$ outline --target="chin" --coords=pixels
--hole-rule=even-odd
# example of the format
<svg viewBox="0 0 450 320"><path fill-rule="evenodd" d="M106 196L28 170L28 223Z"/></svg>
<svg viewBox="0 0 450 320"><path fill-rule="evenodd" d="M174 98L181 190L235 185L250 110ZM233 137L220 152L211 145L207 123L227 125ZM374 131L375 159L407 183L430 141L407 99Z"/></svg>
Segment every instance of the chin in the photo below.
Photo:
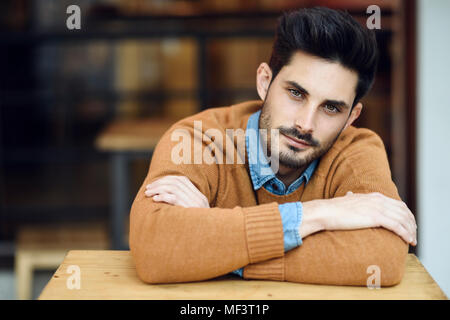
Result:
<svg viewBox="0 0 450 320"><path fill-rule="evenodd" d="M282 155L280 154L279 160L279 164L285 167L291 168L294 169L299 169L303 167L309 163L309 157L305 156L299 158L299 157L288 156Z"/></svg>

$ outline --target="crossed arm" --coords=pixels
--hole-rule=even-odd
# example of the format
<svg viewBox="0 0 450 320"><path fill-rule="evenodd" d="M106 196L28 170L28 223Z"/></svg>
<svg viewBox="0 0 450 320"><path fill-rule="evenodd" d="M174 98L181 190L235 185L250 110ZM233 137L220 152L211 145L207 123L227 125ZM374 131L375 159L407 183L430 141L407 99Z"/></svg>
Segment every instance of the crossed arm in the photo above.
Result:
<svg viewBox="0 0 450 320"><path fill-rule="evenodd" d="M401 201L389 198L380 193L358 194L348 192L345 196L324 200L316 200L303 203L303 219L298 232L303 240L303 245L288 252L282 257L247 265L244 269L244 279L260 279L283 280L295 282L311 282L325 284L348 285L363 285L368 277L362 270L366 271L369 266L384 263L380 268L383 272L382 285L387 286L396 284L401 280L403 273L402 267L407 249L406 243L416 245L416 226L414 217L405 204ZM183 207L209 208L208 200L186 176L165 176L146 186L145 195L156 201ZM340 256L343 251L349 255L362 257L357 264ZM280 267L283 269L280 277L265 271ZM386 244L378 240L388 238L391 248L382 248ZM334 261L333 264L324 263L323 256L329 261ZM317 275L314 279L308 277L312 274ZM359 272L347 272L359 268Z"/></svg>
<svg viewBox="0 0 450 320"><path fill-rule="evenodd" d="M330 199L307 201L303 202L303 218L299 229L302 245L284 253L282 226L278 206L276 202L250 207L239 207L229 208L209 207L218 191L210 188L210 179L218 176L217 167L198 167L173 164L164 149L156 148L148 174L133 203L130 218L130 246L139 276L143 281L150 283L168 283L204 280L225 274L244 267L243 277L247 279L265 279L309 283L348 285L366 285L368 266L375 265L381 269L381 286L398 284L402 278L409 244L416 245L416 227L413 215L399 198L392 182L385 154L380 145L380 151L370 155L355 154L359 163L364 163L365 157L381 156L376 166L350 176L338 172L334 173ZM371 175L375 177L382 175L384 183L369 183ZM170 144L169 139L163 139L159 146ZM264 239L265 232L269 232L269 237Z"/></svg>
<svg viewBox="0 0 450 320"><path fill-rule="evenodd" d="M396 233L408 243L416 246L416 232L417 226L413 215L404 202L387 197L380 193L376 192L368 194L355 194L349 190L345 196L331 199L310 201L303 203L304 210L302 223L299 229L299 234L303 238L322 230L351 230L375 227L383 227ZM185 207L210 208L208 200L186 176L174 176L168 175L146 185L145 196L150 197L155 201Z"/></svg>

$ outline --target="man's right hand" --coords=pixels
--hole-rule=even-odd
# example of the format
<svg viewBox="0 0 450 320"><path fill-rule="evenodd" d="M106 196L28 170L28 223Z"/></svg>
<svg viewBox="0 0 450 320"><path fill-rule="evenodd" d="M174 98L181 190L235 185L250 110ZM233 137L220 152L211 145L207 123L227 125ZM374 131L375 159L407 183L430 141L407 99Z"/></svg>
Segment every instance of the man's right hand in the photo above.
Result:
<svg viewBox="0 0 450 320"><path fill-rule="evenodd" d="M303 238L315 232L323 230L349 230L378 227L382 227L392 231L400 236L408 243L414 246L417 244L416 234L417 228L414 216L404 202L387 197L379 193L359 194L355 194L348 192L345 196L336 198L303 202L303 217L299 232L301 237Z"/></svg>

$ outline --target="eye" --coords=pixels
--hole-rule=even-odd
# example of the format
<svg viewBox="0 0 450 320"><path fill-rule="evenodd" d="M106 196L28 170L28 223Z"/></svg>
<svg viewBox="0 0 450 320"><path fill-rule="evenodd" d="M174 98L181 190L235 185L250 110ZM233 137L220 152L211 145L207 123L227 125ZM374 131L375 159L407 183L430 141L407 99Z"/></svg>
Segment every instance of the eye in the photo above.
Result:
<svg viewBox="0 0 450 320"><path fill-rule="evenodd" d="M340 111L336 106L327 104L323 107L325 108L326 112L333 113L339 113Z"/></svg>
<svg viewBox="0 0 450 320"><path fill-rule="evenodd" d="M299 91L295 89L291 89L293 88L289 89L288 89L292 96L297 97L295 98L299 98L302 97L302 93Z"/></svg>

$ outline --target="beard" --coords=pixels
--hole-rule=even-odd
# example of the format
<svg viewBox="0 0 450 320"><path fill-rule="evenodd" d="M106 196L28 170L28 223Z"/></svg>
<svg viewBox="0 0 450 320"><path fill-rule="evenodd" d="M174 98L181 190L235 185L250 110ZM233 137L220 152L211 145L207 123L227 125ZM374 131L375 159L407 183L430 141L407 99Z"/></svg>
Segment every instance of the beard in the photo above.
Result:
<svg viewBox="0 0 450 320"><path fill-rule="evenodd" d="M310 145L306 150L303 150L290 145L288 145L288 150L282 150L281 144L278 140L279 146L279 155L270 155L271 145L271 135L267 134L267 138L262 135L261 136L265 143L268 156L278 161L279 164L285 167L293 169L303 169L312 162L325 154L333 145L340 135L346 125L344 125L337 135L331 140L321 143L318 140L314 139L310 133L302 134L295 128L290 128L282 126L272 129L270 111L270 106L264 101L260 117L259 124L259 129L266 129L268 133L273 129L278 129L280 134L283 134L290 137L303 140Z"/></svg>

